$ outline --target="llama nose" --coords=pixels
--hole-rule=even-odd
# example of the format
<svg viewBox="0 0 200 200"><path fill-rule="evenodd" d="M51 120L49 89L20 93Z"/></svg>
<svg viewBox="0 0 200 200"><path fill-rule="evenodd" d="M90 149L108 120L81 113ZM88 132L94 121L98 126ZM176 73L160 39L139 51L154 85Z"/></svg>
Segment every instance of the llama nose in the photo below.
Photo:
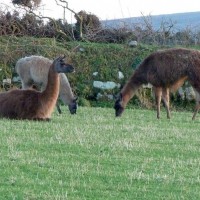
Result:
<svg viewBox="0 0 200 200"><path fill-rule="evenodd" d="M124 108L120 107L115 107L115 115L116 117L120 117L122 114L124 110Z"/></svg>
<svg viewBox="0 0 200 200"><path fill-rule="evenodd" d="M77 109L77 105L69 105L68 108L69 106L69 110L71 114L76 114Z"/></svg>
<svg viewBox="0 0 200 200"><path fill-rule="evenodd" d="M76 114L76 109L71 109L70 112L72 114Z"/></svg>
<svg viewBox="0 0 200 200"><path fill-rule="evenodd" d="M67 71L70 73L74 73L75 72L75 68L71 65L67 64L66 67L67 65Z"/></svg>

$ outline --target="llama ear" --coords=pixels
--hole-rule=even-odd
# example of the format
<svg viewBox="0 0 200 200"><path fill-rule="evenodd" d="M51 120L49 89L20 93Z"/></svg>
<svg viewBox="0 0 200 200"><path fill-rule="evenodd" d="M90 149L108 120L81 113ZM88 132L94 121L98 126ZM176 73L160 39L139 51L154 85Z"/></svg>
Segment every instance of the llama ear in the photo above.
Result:
<svg viewBox="0 0 200 200"><path fill-rule="evenodd" d="M60 58L62 59L66 58L66 55L64 55Z"/></svg>
<svg viewBox="0 0 200 200"><path fill-rule="evenodd" d="M56 57L55 61L56 60L62 60L67 57L65 56L67 55L65 55L61 56Z"/></svg>
<svg viewBox="0 0 200 200"><path fill-rule="evenodd" d="M62 59L66 58L66 55L62 55L64 56L59 56L59 60L64 62L64 60Z"/></svg>
<svg viewBox="0 0 200 200"><path fill-rule="evenodd" d="M59 56L55 58L54 61L55 62L62 60L61 59L61 57Z"/></svg>

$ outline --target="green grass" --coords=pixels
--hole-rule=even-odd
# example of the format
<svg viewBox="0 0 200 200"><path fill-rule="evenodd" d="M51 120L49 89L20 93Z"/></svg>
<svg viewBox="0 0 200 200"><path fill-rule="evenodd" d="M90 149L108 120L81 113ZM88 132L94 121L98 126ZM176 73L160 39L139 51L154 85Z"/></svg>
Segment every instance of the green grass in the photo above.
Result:
<svg viewBox="0 0 200 200"><path fill-rule="evenodd" d="M195 121L191 121L192 113L188 112L172 112L172 120L166 119L166 112L162 111L162 118L157 120L155 111L151 110L127 109L121 118L114 118L114 109L106 108L91 108L79 107L77 115L70 115L63 106L64 114L58 115L56 111L53 115L51 122L35 122L0 119L0 199L5 200L13 199L18 200L26 199L31 200L99 199L160 199L200 199L200 115Z"/></svg>

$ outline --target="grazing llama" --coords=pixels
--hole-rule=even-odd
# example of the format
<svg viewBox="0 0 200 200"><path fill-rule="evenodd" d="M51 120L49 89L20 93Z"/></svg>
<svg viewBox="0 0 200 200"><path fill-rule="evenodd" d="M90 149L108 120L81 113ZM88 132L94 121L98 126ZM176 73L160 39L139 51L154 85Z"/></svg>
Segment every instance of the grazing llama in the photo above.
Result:
<svg viewBox="0 0 200 200"><path fill-rule="evenodd" d="M42 92L45 89L47 84L49 67L50 67L53 61L49 59L42 56L28 56L30 57L25 57L18 60L15 67L16 72L18 73L20 78L22 82L22 89L27 89L33 86L33 84L36 84L36 88L41 89ZM71 114L75 114L77 110L77 99L74 95L70 86L70 84L65 74L64 73L60 73L60 82L59 99L61 99L64 104L67 105ZM56 105L58 112L61 113L61 110L59 106L59 102L58 100Z"/></svg>
<svg viewBox="0 0 200 200"><path fill-rule="evenodd" d="M126 106L129 101L134 95L137 89L143 84L152 83L155 93L157 109L157 118L161 117L160 116L160 103L162 97L167 110L167 117L170 118L169 103L169 91L178 89L184 82L187 79L193 87L197 93L196 104L195 110L192 119L194 119L200 107L200 101L199 97L200 91L200 51L196 50L187 49L181 48L173 48L171 49L158 51L150 55L146 58L144 60L134 72L128 81L122 89L115 103L114 107L116 116L121 116Z"/></svg>
<svg viewBox="0 0 200 200"><path fill-rule="evenodd" d="M49 69L46 89L42 92L31 89L24 90L16 89L11 90L7 92L0 93L0 117L8 118L12 119L43 120L49 121L51 117L51 115L56 104L57 99L59 94L60 81L60 77L58 73L70 73L74 71L74 69L70 64L65 64L62 57L59 57L54 60Z"/></svg>

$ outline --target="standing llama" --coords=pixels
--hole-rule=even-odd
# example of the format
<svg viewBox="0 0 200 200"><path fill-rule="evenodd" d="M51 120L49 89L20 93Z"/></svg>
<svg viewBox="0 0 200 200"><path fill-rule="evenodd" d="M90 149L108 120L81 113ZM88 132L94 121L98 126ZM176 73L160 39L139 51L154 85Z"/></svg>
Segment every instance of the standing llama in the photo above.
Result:
<svg viewBox="0 0 200 200"><path fill-rule="evenodd" d="M178 89L184 82L187 79L193 87L199 96L200 92L200 51L196 50L187 49L181 48L173 48L171 49L158 51L150 55L146 58L144 60L134 72L128 81L122 89L115 103L114 107L116 116L121 116L126 106L129 101L134 95L137 89L143 84L152 83L155 93L157 109L157 118L161 117L160 116L160 102L162 97L167 110L167 117L170 118L169 103L169 91ZM196 97L196 105L192 120L194 119L200 107L200 99Z"/></svg>
<svg viewBox="0 0 200 200"><path fill-rule="evenodd" d="M65 64L63 58L59 57L54 60L49 69L47 81L46 89L42 92L31 89L24 90L16 89L11 90L7 92L0 93L0 117L8 118L13 119L42 120L49 121L57 100L59 93L60 81L60 77L58 73L70 73L74 71L74 69L70 64Z"/></svg>
<svg viewBox="0 0 200 200"><path fill-rule="evenodd" d="M40 87L42 92L45 88L46 88L48 76L49 67L50 67L53 61L46 58L42 56L28 56L30 57L25 57L18 60L15 67L16 72L18 73L20 78L22 82L22 89L26 89L30 88L33 84L35 84ZM65 74L61 72L60 77L60 84L59 97L65 105L68 105L69 110L71 114L75 114L77 109L77 99L74 95L70 86L70 84ZM60 109L58 101L57 100L57 104L56 104L58 112L61 113L61 109Z"/></svg>

